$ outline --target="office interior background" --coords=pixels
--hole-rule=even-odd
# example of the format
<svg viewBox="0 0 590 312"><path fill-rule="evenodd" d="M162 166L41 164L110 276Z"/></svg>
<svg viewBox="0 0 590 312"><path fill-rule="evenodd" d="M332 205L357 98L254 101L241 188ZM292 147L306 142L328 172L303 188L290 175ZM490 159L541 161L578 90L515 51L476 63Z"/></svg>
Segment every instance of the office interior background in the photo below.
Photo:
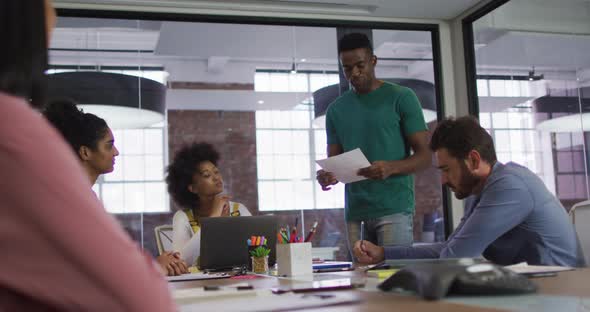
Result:
<svg viewBox="0 0 590 312"><path fill-rule="evenodd" d="M125 105L146 108L151 101L161 102L162 117L133 125L140 117L135 110L115 110L116 119L110 119L113 104L89 101L81 104L107 104L101 112L111 123L119 153L114 173L101 176L94 189L108 211L118 219L134 239L155 254L154 226L170 223L177 207L168 196L164 180L166 166L179 148L185 143L205 141L214 144L221 154L220 167L227 191L235 201L243 203L254 214L276 214L283 223L294 223L296 218L308 229L315 220L320 221L313 247L324 247L335 259L348 259L344 219L344 188L342 184L325 193L315 181L316 160L326 158L326 139L322 114L341 83L336 45L339 34L360 29L371 36L378 59L377 77L412 87L419 96L430 131L443 116L474 114L494 138L500 162L514 161L534 170L568 210L576 203L589 199L587 131L590 121L590 0L547 1L539 0L481 1L474 0L434 1L256 1L176 1L172 4L165 1L56 1L59 16L50 51L50 72L63 89L84 89L66 79L91 80L93 72L126 75L135 93ZM462 214L462 204L440 185L440 176L433 162L431 167L415 175L416 212L414 218L414 237L417 242L443 241ZM102 99L99 93L120 92L87 88L87 98Z"/></svg>

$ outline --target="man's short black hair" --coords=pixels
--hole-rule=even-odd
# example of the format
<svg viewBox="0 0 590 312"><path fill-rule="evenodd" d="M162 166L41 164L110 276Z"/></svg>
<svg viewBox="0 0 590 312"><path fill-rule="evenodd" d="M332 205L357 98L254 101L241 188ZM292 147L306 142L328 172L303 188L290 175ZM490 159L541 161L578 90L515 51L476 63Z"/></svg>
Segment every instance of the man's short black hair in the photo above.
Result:
<svg viewBox="0 0 590 312"><path fill-rule="evenodd" d="M360 33L351 33L343 36L338 42L338 54L344 52L353 50L361 48L367 49L371 56L373 53L373 49L372 44L367 35Z"/></svg>
<svg viewBox="0 0 590 312"><path fill-rule="evenodd" d="M446 118L439 123L432 136L430 143L430 149L434 152L440 149L445 148L451 156L461 160L466 159L470 151L475 150L480 154L482 159L493 165L497 160L493 139L487 131L479 125L478 120L471 116L465 116L457 118L450 117Z"/></svg>

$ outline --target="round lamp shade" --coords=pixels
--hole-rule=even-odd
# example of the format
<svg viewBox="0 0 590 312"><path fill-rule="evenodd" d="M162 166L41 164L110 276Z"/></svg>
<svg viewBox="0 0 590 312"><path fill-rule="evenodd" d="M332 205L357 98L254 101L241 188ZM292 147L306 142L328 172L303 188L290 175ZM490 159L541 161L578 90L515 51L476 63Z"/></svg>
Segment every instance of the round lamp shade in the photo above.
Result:
<svg viewBox="0 0 590 312"><path fill-rule="evenodd" d="M117 129L144 128L160 122L164 119L165 109L166 87L160 83L150 79L127 75L114 73L82 71L76 72L67 72L48 75L48 95L50 99L71 99L85 112L94 114L104 119L108 124L110 128Z"/></svg>
<svg viewBox="0 0 590 312"><path fill-rule="evenodd" d="M550 114L553 118L540 120L537 118L536 122L536 129L540 131L560 133L567 132L585 132L590 131L590 87L583 87L578 89L568 91L573 96L561 96L546 95L535 99L531 101L534 111L537 113L546 113L542 115ZM539 114L534 115L538 118Z"/></svg>

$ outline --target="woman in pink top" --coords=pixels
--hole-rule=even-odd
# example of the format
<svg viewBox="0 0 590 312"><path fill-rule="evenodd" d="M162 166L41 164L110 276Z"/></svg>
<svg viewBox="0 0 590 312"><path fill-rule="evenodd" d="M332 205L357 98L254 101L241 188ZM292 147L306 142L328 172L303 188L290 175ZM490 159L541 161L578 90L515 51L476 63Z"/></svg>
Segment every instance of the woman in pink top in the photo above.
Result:
<svg viewBox="0 0 590 312"><path fill-rule="evenodd" d="M0 5L0 41L3 47L0 53L0 171L2 175L0 182L0 245L3 249L0 263L0 311L173 311L174 307L166 282L151 259L143 255L126 234L105 211L91 190L91 185L80 164L59 134L37 113L29 105L40 107L44 104L44 71L47 67L47 37L55 21L55 13L49 0L1 0Z"/></svg>

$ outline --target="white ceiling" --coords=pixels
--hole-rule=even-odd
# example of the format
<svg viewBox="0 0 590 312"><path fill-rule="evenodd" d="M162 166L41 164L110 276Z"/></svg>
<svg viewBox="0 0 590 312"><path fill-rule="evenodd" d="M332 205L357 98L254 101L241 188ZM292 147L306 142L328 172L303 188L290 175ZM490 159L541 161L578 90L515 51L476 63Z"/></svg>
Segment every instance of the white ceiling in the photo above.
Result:
<svg viewBox="0 0 590 312"><path fill-rule="evenodd" d="M223 83L253 83L255 69L269 69L290 70L294 59L299 70L338 71L336 40L336 29L331 27L308 27L198 23L192 22L167 22L143 24L133 21L74 18L60 18L50 47L54 49L72 49L76 51L51 51L51 64L105 66L163 66L170 75L168 81ZM432 61L407 60L406 58L432 59L431 33L424 31L373 30L373 39L376 53L381 59L376 72L384 78L404 77L433 81ZM288 94L280 94L267 99L258 94L247 95L241 92L190 90L169 90L169 107L186 109L221 108L229 110L287 109L301 102L306 97L294 97ZM130 50L127 52L77 51L81 50ZM137 53L138 50L155 51L152 53ZM265 100L265 106L257 104L260 99ZM386 58L404 58L403 60L392 60Z"/></svg>
<svg viewBox="0 0 590 312"><path fill-rule="evenodd" d="M125 65L164 66L170 74L169 81L197 81L253 83L253 73L257 68L276 69L289 69L294 59L300 69L337 71L336 33L334 28L327 28L164 22L60 18L51 47L65 49L83 49L154 50L154 53L121 53L66 51L51 51L51 62L55 64L99 65ZM440 0L358 0L354 1L340 0L300 1L278 0L228 0L222 1L172 0L54 0L58 8L122 10L159 12L263 15L262 12L312 18L318 15L342 16L342 19L369 17L423 19L427 22L454 18L482 0L445 0L442 6ZM244 110L277 108L285 109L302 100L303 96L284 93L271 95L253 92L202 91L194 90L168 90L169 107L185 109L225 109ZM377 30L372 33L377 56L384 58L433 58L429 32L402 32ZM384 60L379 61L378 72L387 77L402 77L432 80L432 62ZM263 106L257 103L262 99L266 102Z"/></svg>
<svg viewBox="0 0 590 312"><path fill-rule="evenodd" d="M386 0L322 0L318 1L314 0L279 0L277 1L267 1L271 2L312 3L328 3L353 6L368 6L374 8L372 15L382 17L411 18L428 19L439 19L446 20L454 18L458 16L465 11L480 2L482 0L406 0L402 1Z"/></svg>
<svg viewBox="0 0 590 312"><path fill-rule="evenodd" d="M320 14L397 18L435 19L447 20L455 18L468 9L474 6L483 0L318 0L226 0L222 1L216 0L105 0L98 1L93 0L55 0L56 6L63 8L96 8L147 11L161 11L195 13L202 11L222 10L227 12L232 11L249 11L256 15L262 12L296 13L313 15Z"/></svg>
<svg viewBox="0 0 590 312"><path fill-rule="evenodd" d="M53 64L164 66L174 81L195 81L253 83L253 72L257 69L289 69L294 59L299 69L320 70L337 70L336 43L336 30L331 28L147 21L100 19L60 18L51 44L51 48L133 50L127 53L64 51L52 51L51 60ZM590 0L566 0L557 4L551 0L513 0L475 24L477 65L479 73L525 75L534 65L538 74L544 73L546 78L590 80L590 17ZM480 1L445 0L443 6L440 0L384 1L338 1L334 0L314 1L210 1L102 0L98 5L123 6L138 10L147 6L165 8L169 6L186 9L218 4L246 9L262 5L280 10L282 4L298 2L288 10L300 9L317 10L342 8L357 9L364 7L376 8L369 14L402 17L445 19L454 17ZM433 58L429 32L381 30L373 30L373 39L376 53L381 58L379 72L385 76L422 79L432 81L432 63L408 60L385 60L385 58ZM259 97L236 94L225 101L209 91L189 91L201 100L194 102L195 107L224 108L230 102L232 109L255 109L260 107L255 101ZM181 102L172 104L171 107L190 108L187 92L170 97ZM264 102L268 108L275 102L277 108L285 108L285 102L293 98L284 94L285 98L273 97ZM85 0L67 1L57 0L58 6L88 4L94 2ZM249 102L241 107L235 99L242 99ZM137 50L153 50L155 53L138 53Z"/></svg>
<svg viewBox="0 0 590 312"><path fill-rule="evenodd" d="M519 75L526 74L535 66L536 74L545 74L546 79L576 79L581 82L590 80L590 75L586 74L590 65L590 0L564 0L558 3L551 0L512 0L474 23L474 29L476 48L476 59L479 72L485 74L498 74Z"/></svg>
<svg viewBox="0 0 590 312"><path fill-rule="evenodd" d="M52 64L107 65L140 65L162 65L176 61L201 61L218 64L222 67L231 63L250 63L253 69L290 69L293 61L297 63L298 69L337 71L336 29L332 27L315 27L229 24L186 22L152 22L148 25L135 21L77 18L60 18L51 43L51 49L72 49L77 51L52 51ZM376 53L381 59L380 64L385 67L406 68L417 62L410 60L395 60L408 58L427 59L432 58L432 47L430 33L426 31L400 31L375 29L372 34ZM128 50L128 53L118 53L83 51L76 50ZM139 50L153 51L153 53L138 53Z"/></svg>

